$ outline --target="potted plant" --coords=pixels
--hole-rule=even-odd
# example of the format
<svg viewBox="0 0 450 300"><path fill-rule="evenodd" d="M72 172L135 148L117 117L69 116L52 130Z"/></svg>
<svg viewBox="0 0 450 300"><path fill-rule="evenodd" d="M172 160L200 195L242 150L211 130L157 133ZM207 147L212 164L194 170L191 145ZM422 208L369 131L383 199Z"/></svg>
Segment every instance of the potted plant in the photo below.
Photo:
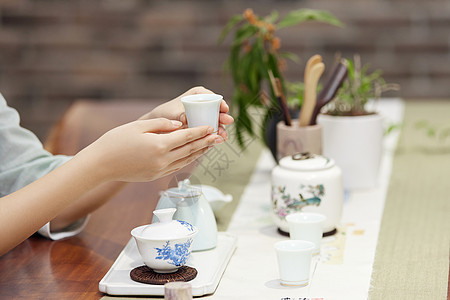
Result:
<svg viewBox="0 0 450 300"><path fill-rule="evenodd" d="M250 9L246 9L243 14L232 17L223 30L219 40L220 44L230 32L234 29L234 37L231 44L229 58L226 64L233 78L234 90L232 97L231 113L235 118L235 133L238 144L241 148L245 148L244 134L248 133L252 137L256 136L257 132L256 124L249 110L254 107L262 109L264 117L261 126L261 136L266 138L265 129L267 124L272 115L280 110L269 78L270 71L281 83L284 91L286 87L286 83L282 74L286 67L286 59L296 61L296 56L290 52L281 52L281 41L276 35L277 31L307 21L319 21L338 26L342 26L341 22L331 14L325 11L306 9L295 10L280 19L278 12L274 11L266 17L259 17ZM266 146L269 140L265 139Z"/></svg>
<svg viewBox="0 0 450 300"><path fill-rule="evenodd" d="M333 158L338 166L343 170L343 184L346 189L357 189L374 187L377 182L378 172L382 151L383 128L382 117L373 109L374 105L370 109L368 103L372 104L378 100L383 92L390 90L398 90L398 85L386 83L382 77L381 69L370 72L368 63L362 66L359 55L355 55L353 60L347 59L348 69L348 75L337 95L333 100L318 117L318 123L322 125L323 149L323 154L328 157Z"/></svg>

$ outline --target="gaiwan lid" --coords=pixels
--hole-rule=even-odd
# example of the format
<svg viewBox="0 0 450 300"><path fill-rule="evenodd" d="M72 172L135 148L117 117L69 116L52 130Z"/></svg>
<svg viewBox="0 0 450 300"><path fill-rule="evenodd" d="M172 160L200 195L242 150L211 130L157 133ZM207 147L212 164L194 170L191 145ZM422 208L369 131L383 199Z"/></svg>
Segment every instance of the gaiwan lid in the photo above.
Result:
<svg viewBox="0 0 450 300"><path fill-rule="evenodd" d="M322 155L312 154L308 152L298 153L291 156L287 156L283 158L279 161L279 165L284 168L296 171L315 171L327 169L333 167L335 164L334 160L323 156Z"/></svg>
<svg viewBox="0 0 450 300"><path fill-rule="evenodd" d="M177 208L168 208L156 210L152 213L159 219L159 223L155 223L148 225L142 230L141 234L141 238L149 239L154 240L161 240L176 239L186 237L194 234L197 232L197 228L189 223L184 221L176 220L172 219L175 212Z"/></svg>

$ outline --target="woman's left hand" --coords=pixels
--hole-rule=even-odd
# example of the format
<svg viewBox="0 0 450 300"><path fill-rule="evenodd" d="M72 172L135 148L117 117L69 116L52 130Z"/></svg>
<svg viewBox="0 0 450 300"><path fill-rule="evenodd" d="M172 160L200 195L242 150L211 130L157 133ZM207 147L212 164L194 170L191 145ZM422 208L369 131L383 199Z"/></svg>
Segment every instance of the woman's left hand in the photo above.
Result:
<svg viewBox="0 0 450 300"><path fill-rule="evenodd" d="M181 97L189 95L198 94L209 94L213 92L203 87L200 86L192 88L183 94L172 100L160 105L150 112L142 116L141 119L167 118L167 119L180 121L183 123L183 127L187 127L187 121L185 113L184 107L181 102ZM219 129L218 133L225 141L227 138L227 133L224 126L232 124L234 120L232 116L228 115L229 107L223 99L220 107L219 124Z"/></svg>

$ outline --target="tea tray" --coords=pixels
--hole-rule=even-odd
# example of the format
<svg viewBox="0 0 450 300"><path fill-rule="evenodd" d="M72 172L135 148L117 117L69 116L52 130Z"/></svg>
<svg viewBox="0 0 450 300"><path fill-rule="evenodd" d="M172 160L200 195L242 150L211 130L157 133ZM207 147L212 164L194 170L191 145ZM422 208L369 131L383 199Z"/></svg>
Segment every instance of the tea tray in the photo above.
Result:
<svg viewBox="0 0 450 300"><path fill-rule="evenodd" d="M186 265L196 268L198 272L197 277L191 281L193 296L201 296L214 293L216 289L228 263L236 248L237 241L237 237L228 233L220 232L218 235L218 243L215 249L209 250L192 252L191 257ZM145 295L164 296L164 286L139 283L132 280L129 275L131 270L144 264L137 249L134 239L131 238L110 269L99 283L99 290L104 293L111 295Z"/></svg>

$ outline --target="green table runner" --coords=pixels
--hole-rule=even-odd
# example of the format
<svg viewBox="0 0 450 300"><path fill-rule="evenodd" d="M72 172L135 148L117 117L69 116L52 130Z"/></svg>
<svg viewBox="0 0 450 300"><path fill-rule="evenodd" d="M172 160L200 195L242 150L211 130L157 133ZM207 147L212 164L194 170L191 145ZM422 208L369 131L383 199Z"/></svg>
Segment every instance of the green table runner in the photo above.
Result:
<svg viewBox="0 0 450 300"><path fill-rule="evenodd" d="M250 179L263 148L260 140L252 138L248 138L245 146L245 150L241 150L235 142L231 140L225 144L219 145L209 151L203 158L190 178L192 183L214 186L226 194L231 194L233 197L233 201L225 205L223 209L216 214L216 218L219 231L226 231L233 215L240 201L242 194Z"/></svg>
<svg viewBox="0 0 450 300"><path fill-rule="evenodd" d="M407 102L401 136L396 152L380 230L373 269L369 299L447 299L447 291L449 275L450 217L450 102L424 102Z"/></svg>

